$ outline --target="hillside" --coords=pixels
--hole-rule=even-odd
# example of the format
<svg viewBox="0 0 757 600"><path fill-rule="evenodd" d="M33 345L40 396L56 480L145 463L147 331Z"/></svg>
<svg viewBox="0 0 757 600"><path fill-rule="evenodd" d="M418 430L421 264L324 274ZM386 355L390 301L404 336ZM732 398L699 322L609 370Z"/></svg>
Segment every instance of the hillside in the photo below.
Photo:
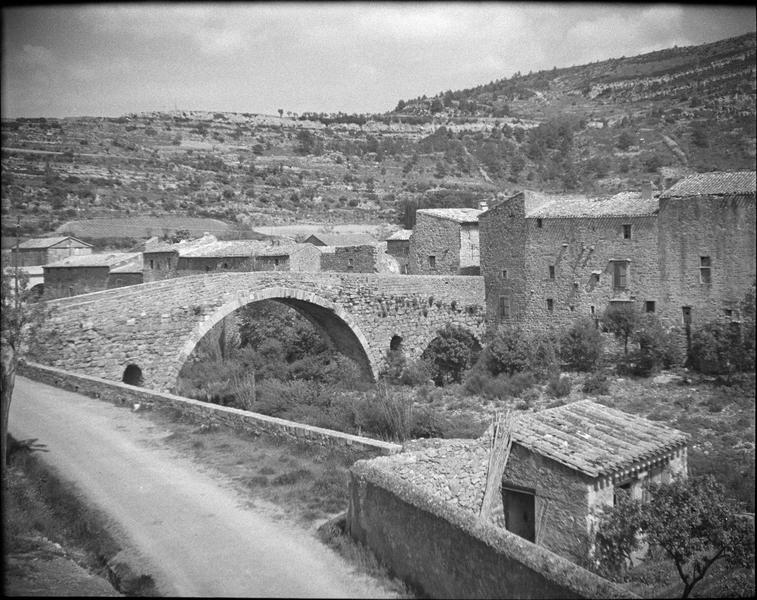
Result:
<svg viewBox="0 0 757 600"><path fill-rule="evenodd" d="M4 234L10 234L19 215L23 234L49 232L67 221L90 218L174 215L217 219L241 227L299 224L386 223L411 225L414 206L469 206L522 188L610 193L624 189L637 189L643 180L653 180L659 187L693 171L755 169L755 34L714 43L516 76L468 89L398 102L396 109L380 115L352 115L324 113L266 115L188 111L123 115L115 118L15 119L2 121L2 209Z"/></svg>

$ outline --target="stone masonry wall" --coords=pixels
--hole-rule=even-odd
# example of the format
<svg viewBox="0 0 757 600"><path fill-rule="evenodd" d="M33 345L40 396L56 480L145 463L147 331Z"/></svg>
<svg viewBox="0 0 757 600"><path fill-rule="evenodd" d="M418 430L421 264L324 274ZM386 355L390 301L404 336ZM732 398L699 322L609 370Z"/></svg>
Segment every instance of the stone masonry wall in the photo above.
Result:
<svg viewBox="0 0 757 600"><path fill-rule="evenodd" d="M159 281L177 276L176 269L178 262L178 252L174 251L169 251L165 252L143 252L143 272L144 282Z"/></svg>
<svg viewBox="0 0 757 600"><path fill-rule="evenodd" d="M562 556L569 557L580 564L586 559L589 548L589 492L593 482L579 473L545 457L534 453L516 443L512 447L503 478L503 482L535 490L536 543Z"/></svg>
<svg viewBox="0 0 757 600"><path fill-rule="evenodd" d="M44 295L45 299L63 298L69 296L88 293L106 289L108 282L109 266L101 267L59 267L45 269L45 290Z"/></svg>
<svg viewBox="0 0 757 600"><path fill-rule="evenodd" d="M755 196L703 197L661 199L660 207L660 233L657 251L660 258L661 281L660 294L663 303L661 315L668 323L682 325L682 306L691 306L693 328L706 321L724 319L724 309L735 310L755 278L755 262L757 254L755 227ZM709 256L711 264L711 284L702 283L700 279L700 261L702 256Z"/></svg>
<svg viewBox="0 0 757 600"><path fill-rule="evenodd" d="M380 274L291 273L217 273L176 278L54 301L50 305L53 314L45 324L45 344L30 359L43 364L117 381L121 380L125 367L133 363L141 367L146 387L164 391L172 390L180 369L200 339L222 318L248 303L266 299L276 299L288 303L324 325L326 331L335 330L352 341L340 345L349 348L357 362L366 364L374 378L384 366L385 356L394 335L401 336L408 359L418 358L438 330L448 324L459 324L480 338L483 333L483 280L479 277L432 277Z"/></svg>
<svg viewBox="0 0 757 600"><path fill-rule="evenodd" d="M378 255L379 249L373 245L361 245L363 246L343 247L335 247L333 253L325 253L321 255L321 270L324 271L366 273L373 273L378 271Z"/></svg>
<svg viewBox="0 0 757 600"><path fill-rule="evenodd" d="M373 467L373 460L356 462L351 471L348 529L351 535L366 545L397 575L430 597L505 598L605 598L634 597L631 593L551 552L494 525L480 521L474 514L441 501L394 477L392 472Z"/></svg>
<svg viewBox="0 0 757 600"><path fill-rule="evenodd" d="M413 233L410 239L410 253L408 263L408 270L410 274L425 274L430 275L457 274L460 268L460 224L449 219L440 218L417 212L416 221ZM429 256L433 256L435 260L435 267L430 267Z"/></svg>
<svg viewBox="0 0 757 600"><path fill-rule="evenodd" d="M460 260L459 265L460 269L480 267L479 227L478 223L462 223L460 229Z"/></svg>
<svg viewBox="0 0 757 600"><path fill-rule="evenodd" d="M133 406L136 402L160 408L173 408L203 423L210 423L255 434L263 434L336 448L348 448L364 458L397 453L402 449L399 445L313 426L298 423L261 414L213 404L133 386L124 383L108 381L95 377L69 372L32 363L20 363L19 374L50 385L120 405Z"/></svg>
<svg viewBox="0 0 757 600"><path fill-rule="evenodd" d="M654 301L656 309L661 303L660 293L659 262L657 252L657 217L614 217L610 218L580 218L542 219L542 228L537 227L537 219L526 219L526 261L525 272L528 301L522 317L527 327L547 323L566 328L577 318L599 316L611 301L633 301L643 313L646 301ZM613 260L627 260L627 286L625 290L616 290L613 286ZM624 239L623 225L631 225L631 239ZM548 310L547 298L553 299L553 311ZM554 267L554 279L550 279L549 266Z"/></svg>

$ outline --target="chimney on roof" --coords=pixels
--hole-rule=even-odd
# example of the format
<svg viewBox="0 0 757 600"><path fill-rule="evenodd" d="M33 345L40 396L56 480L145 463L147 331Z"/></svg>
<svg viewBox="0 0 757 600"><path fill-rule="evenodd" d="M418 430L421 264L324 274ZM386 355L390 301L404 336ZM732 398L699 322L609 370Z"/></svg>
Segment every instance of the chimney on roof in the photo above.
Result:
<svg viewBox="0 0 757 600"><path fill-rule="evenodd" d="M478 205L478 209L482 211L484 211L488 210L488 205L487 201L483 200L485 201L479 201Z"/></svg>
<svg viewBox="0 0 757 600"><path fill-rule="evenodd" d="M650 200L652 197L652 183L649 181L644 181L642 185L641 195L643 200Z"/></svg>

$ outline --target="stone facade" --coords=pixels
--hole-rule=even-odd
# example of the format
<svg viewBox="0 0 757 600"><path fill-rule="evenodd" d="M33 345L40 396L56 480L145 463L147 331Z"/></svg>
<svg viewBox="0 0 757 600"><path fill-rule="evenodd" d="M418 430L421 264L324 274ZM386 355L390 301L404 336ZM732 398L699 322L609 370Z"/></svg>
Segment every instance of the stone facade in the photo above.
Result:
<svg viewBox="0 0 757 600"><path fill-rule="evenodd" d="M416 213L416 223L409 244L408 270L409 274L430 274L434 275L453 274L478 275L480 270L479 259L479 230L478 217L482 211L474 209L459 208L461 209L419 209Z"/></svg>
<svg viewBox="0 0 757 600"><path fill-rule="evenodd" d="M363 245L361 246L333 247L320 247L320 270L325 271L344 272L367 273L374 273L379 271L379 254L381 250L379 246L375 245Z"/></svg>
<svg viewBox="0 0 757 600"><path fill-rule="evenodd" d="M137 253L106 253L72 256L58 262L43 266L44 276L44 299L52 299L80 295L107 289L111 287L118 287L142 283L141 264L141 256ZM124 269L118 274L119 267ZM113 271L115 276L110 277Z"/></svg>
<svg viewBox="0 0 757 600"><path fill-rule="evenodd" d="M412 234L412 230L407 230L403 229L396 232L386 240L386 252L391 256L395 258L399 267L399 272L406 274L409 272L410 238Z"/></svg>
<svg viewBox="0 0 757 600"><path fill-rule="evenodd" d="M219 321L244 305L261 300L274 299L303 312L343 352L358 362L368 377L376 377L385 364L385 355L394 336L401 336L408 359L418 358L439 329L448 324L457 324L471 331L479 340L483 332L483 280L478 277L434 277L370 274L256 272L252 273L215 273L177 278L53 302L53 316L44 324L50 341L33 359L44 364L120 381L127 364L136 364L143 370L145 386L158 390L171 390L175 384L181 367L201 338Z"/></svg>
<svg viewBox="0 0 757 600"><path fill-rule="evenodd" d="M718 194L716 188L706 194L679 196L674 189L659 196L640 193L624 193L608 198L549 196L523 191L491 208L479 217L482 271L486 284L487 321L491 328L510 323L537 330L547 325L567 326L578 317L598 317L611 302L633 302L644 312L655 312L668 327L683 325L682 307L691 307L692 324L734 315L738 304L755 277L755 194L747 192L754 183L754 173L748 174L711 174L713 179L739 175L738 193ZM701 280L704 269L709 282Z"/></svg>
<svg viewBox="0 0 757 600"><path fill-rule="evenodd" d="M80 256L92 254L92 245L70 236L64 237L42 238L28 240L19 244L18 251L15 247L11 249L12 263L15 267L16 256L18 256L18 266L39 266L57 262L71 256Z"/></svg>

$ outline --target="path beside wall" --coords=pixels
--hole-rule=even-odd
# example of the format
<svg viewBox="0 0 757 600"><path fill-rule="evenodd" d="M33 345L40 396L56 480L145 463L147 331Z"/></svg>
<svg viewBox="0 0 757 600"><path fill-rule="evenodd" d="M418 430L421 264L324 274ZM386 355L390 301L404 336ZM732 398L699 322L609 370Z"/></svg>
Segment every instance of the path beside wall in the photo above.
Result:
<svg viewBox="0 0 757 600"><path fill-rule="evenodd" d="M151 404L156 407L176 409L206 423L211 423L255 434L266 434L302 442L313 443L329 447L349 449L353 453L366 457L393 454L402 450L400 445L299 423L248 411L214 404L81 374L74 373L34 363L19 363L18 373L31 379L117 404L131 406L136 403Z"/></svg>

